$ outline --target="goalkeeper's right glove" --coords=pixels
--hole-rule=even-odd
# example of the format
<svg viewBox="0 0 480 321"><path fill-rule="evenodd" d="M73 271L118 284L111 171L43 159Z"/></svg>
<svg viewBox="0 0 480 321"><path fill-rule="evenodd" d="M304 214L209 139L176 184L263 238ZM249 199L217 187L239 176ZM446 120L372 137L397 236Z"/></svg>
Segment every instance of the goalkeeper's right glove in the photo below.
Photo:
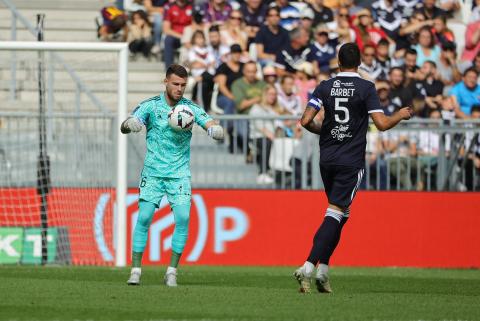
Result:
<svg viewBox="0 0 480 321"><path fill-rule="evenodd" d="M125 124L125 127L129 129L132 132L140 132L143 126L142 122L136 117L132 116L128 118L127 119L124 124Z"/></svg>

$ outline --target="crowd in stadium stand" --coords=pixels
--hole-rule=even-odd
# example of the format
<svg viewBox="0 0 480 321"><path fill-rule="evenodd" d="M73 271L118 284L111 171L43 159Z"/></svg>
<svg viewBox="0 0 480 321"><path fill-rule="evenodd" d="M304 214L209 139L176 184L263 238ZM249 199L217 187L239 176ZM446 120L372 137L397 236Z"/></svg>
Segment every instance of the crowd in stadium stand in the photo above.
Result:
<svg viewBox="0 0 480 321"><path fill-rule="evenodd" d="M361 76L375 82L381 103L388 114L404 106L413 106L416 117L449 120L456 118L480 118L480 0L473 1L472 8L462 8L459 0L376 0L307 0L303 2L248 0L205 0L192 3L186 0L132 0L122 11L117 8L103 8L104 25L99 28L99 37L109 39L121 31L121 39L128 41L133 60L138 55L162 59L166 66L176 62L187 66L195 83L193 99L210 112L264 116L273 115L301 115L306 101L319 81L332 77L338 70L336 52L343 43L356 41L362 52ZM373 177L383 188L388 174L385 169L388 161L392 179L398 179L403 189L425 189L425 180L414 178L424 176L427 169L435 165L439 150L439 135L432 131L421 135L383 134L373 131L369 135L367 161L379 178ZM268 160L274 139L278 137L310 138L294 121L254 121L249 124L238 123L236 127L237 141L230 140L230 151L234 152L234 144L248 148L247 161L256 161L259 166L259 183L272 183ZM464 151L471 173L480 169L480 144L477 140L470 152ZM410 161L422 165L416 167L420 174L410 170ZM227 131L231 135L234 127L227 123ZM250 153L251 148L264 152ZM466 188L473 189L471 179Z"/></svg>

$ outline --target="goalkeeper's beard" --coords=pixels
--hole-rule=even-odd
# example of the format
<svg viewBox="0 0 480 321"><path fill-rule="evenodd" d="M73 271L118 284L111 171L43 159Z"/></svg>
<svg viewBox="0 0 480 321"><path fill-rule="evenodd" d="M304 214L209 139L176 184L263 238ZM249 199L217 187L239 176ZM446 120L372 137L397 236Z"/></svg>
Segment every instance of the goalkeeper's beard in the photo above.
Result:
<svg viewBox="0 0 480 321"><path fill-rule="evenodd" d="M181 99L183 96L183 92L180 92L178 96L180 97L177 99L175 98L173 94L171 94L167 89L167 95L169 99L172 104L173 105L177 104Z"/></svg>

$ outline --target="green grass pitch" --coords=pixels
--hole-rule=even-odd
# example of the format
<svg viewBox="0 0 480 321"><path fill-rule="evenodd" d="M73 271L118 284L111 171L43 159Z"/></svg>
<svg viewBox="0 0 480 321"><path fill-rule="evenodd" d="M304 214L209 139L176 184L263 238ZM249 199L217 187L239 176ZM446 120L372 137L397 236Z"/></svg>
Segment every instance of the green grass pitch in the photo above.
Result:
<svg viewBox="0 0 480 321"><path fill-rule="evenodd" d="M163 284L164 267L143 267L142 285L134 287L125 285L129 274L129 269L94 267L46 267L0 266L0 320L243 320L405 320L480 320L480 270L407 269L401 268L332 268L331 281L334 293L330 295L316 293L302 294L297 292L298 287L292 276L293 267L221 267L189 266L181 268L178 279L179 288L166 288Z"/></svg>

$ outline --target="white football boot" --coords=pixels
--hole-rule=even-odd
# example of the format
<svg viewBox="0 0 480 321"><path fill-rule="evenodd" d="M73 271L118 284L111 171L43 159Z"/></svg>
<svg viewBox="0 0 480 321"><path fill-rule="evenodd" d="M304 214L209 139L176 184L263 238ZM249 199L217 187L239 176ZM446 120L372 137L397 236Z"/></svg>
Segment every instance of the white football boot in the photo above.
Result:
<svg viewBox="0 0 480 321"><path fill-rule="evenodd" d="M132 268L131 271L130 277L127 282L128 285L140 285L141 269L142 268Z"/></svg>
<svg viewBox="0 0 480 321"><path fill-rule="evenodd" d="M320 293L333 293L332 289L330 285L328 274L324 273L319 269L318 268L315 278L315 282L317 289Z"/></svg>
<svg viewBox="0 0 480 321"><path fill-rule="evenodd" d="M177 287L177 276L176 269L169 267L164 277L164 282L166 286L171 287Z"/></svg>
<svg viewBox="0 0 480 321"><path fill-rule="evenodd" d="M311 286L310 288L311 283L311 279L312 275L308 275L306 272L304 267L303 266L299 268L293 273L293 275L298 282L300 286L299 292L304 293L311 293Z"/></svg>

